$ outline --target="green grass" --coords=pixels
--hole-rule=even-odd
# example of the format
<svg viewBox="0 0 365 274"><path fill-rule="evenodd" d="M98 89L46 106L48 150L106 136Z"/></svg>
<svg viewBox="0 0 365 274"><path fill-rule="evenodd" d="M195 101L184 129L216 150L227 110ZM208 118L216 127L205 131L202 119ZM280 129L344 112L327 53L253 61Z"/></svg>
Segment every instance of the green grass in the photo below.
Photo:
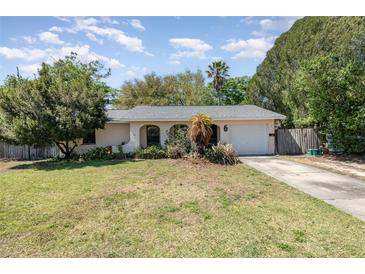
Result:
<svg viewBox="0 0 365 274"><path fill-rule="evenodd" d="M310 197L290 187L242 165L227 167L207 164L199 165L184 161L162 160L141 161L97 161L81 163L49 163L45 162L32 164L12 163L0 163L7 166L0 172L0 257L7 257L365 257L365 222L356 219L319 200Z"/></svg>

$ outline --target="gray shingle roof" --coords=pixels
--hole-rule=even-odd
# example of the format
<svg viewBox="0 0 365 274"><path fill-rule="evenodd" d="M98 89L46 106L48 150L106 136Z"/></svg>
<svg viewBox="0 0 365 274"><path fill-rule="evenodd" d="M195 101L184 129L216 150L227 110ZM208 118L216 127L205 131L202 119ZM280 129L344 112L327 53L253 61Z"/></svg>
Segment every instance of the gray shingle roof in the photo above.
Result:
<svg viewBox="0 0 365 274"><path fill-rule="evenodd" d="M232 106L140 106L127 110L108 110L108 116L111 121L119 121L123 122L136 121L186 121L190 120L192 116L198 113L204 113L210 116L214 120L245 120L268 119L285 119L285 116L253 105L236 105Z"/></svg>

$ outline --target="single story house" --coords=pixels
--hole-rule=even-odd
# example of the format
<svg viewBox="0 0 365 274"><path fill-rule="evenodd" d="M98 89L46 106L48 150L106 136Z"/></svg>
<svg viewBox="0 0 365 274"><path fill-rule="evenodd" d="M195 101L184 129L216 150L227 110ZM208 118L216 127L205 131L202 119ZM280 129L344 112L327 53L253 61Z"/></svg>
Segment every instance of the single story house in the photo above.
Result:
<svg viewBox="0 0 365 274"><path fill-rule="evenodd" d="M126 110L108 110L107 114L109 119L104 129L98 129L94 133L83 140L83 144L79 146L78 151L88 149L95 146L111 146L116 150L118 145L123 145L123 152L132 152L139 147L145 147L151 145L160 145L163 147L168 137L168 132L177 127L190 127L192 116L199 113L203 113L208 115L213 119L211 143L231 143L239 155L256 155L273 154L275 150L275 127L278 121L285 119L285 116L253 105L235 105L233 106L139 106Z"/></svg>

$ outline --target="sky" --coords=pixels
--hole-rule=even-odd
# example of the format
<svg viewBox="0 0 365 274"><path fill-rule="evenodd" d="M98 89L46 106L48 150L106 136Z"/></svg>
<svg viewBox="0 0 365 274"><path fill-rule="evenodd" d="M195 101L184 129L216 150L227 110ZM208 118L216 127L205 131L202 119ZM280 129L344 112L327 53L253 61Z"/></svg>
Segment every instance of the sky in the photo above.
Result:
<svg viewBox="0 0 365 274"><path fill-rule="evenodd" d="M211 62L217 60L224 60L230 67L229 73L231 77L247 75L252 76L268 51L273 45L276 38L289 29L299 17L0 17L0 84L5 79L7 75L16 73L16 66L24 77L33 78L42 62L50 63L75 51L83 62L98 60L111 69L111 76L105 81L114 88L120 88L124 81L141 78L148 73L155 72L159 75L171 74L185 71L187 69L194 71L198 69L205 71Z"/></svg>

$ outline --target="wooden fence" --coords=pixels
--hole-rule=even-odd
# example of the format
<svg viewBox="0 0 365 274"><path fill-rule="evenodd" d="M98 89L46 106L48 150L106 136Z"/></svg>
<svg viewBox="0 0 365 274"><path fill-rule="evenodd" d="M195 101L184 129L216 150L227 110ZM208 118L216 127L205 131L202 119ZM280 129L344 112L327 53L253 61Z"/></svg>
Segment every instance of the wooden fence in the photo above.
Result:
<svg viewBox="0 0 365 274"><path fill-rule="evenodd" d="M0 159L8 159L27 160L44 159L52 157L55 157L59 155L59 149L55 146L46 147L42 148L35 148L31 146L23 145L22 146L18 145L12 145L7 143L1 142L0 143Z"/></svg>
<svg viewBox="0 0 365 274"><path fill-rule="evenodd" d="M299 129L278 129L276 132L276 153L278 154L291 155L307 153L306 152L307 149L314 149L319 148L320 144L320 140L319 135L317 129L311 128L303 128Z"/></svg>

